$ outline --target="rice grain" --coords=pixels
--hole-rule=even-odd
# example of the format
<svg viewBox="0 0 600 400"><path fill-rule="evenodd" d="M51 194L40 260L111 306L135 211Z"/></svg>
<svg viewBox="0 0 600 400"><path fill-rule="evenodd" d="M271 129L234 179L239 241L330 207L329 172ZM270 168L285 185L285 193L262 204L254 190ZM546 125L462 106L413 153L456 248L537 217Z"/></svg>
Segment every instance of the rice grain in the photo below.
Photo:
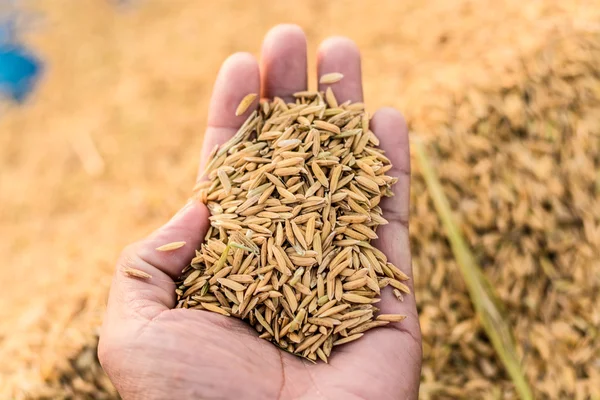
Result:
<svg viewBox="0 0 600 400"><path fill-rule="evenodd" d="M211 211L210 226L205 242L183 273L177 289L177 307L201 309L245 320L256 329L260 337L304 358L327 361L333 347L359 339L368 330L405 319L402 315L386 314L375 317L382 287L391 285L397 298L409 292L405 274L389 262L384 254L369 243L376 238L378 226L387 223L379 206L380 198L392 195L391 187L398 179L384 175L391 167L388 158L376 147L377 140L369 129L369 119L362 104L338 103L330 87L324 92L299 92L294 94L295 105L276 98L273 102L263 101L231 140L214 151L206 171L208 182L196 185L195 194ZM236 114L244 114L257 96L248 94L239 105ZM320 77L324 84L339 82L343 75L334 73ZM159 247L161 251L175 250L186 242L175 242Z"/></svg>
<svg viewBox="0 0 600 400"><path fill-rule="evenodd" d="M321 84L330 84L335 83L340 81L344 76L342 73L336 72L331 72L333 73L328 73L321 76L319 80L320 85Z"/></svg>
<svg viewBox="0 0 600 400"><path fill-rule="evenodd" d="M184 246L186 243L185 241L178 241L174 242L168 243L167 244L160 246L155 249L158 251L165 252L175 250L180 248Z"/></svg>

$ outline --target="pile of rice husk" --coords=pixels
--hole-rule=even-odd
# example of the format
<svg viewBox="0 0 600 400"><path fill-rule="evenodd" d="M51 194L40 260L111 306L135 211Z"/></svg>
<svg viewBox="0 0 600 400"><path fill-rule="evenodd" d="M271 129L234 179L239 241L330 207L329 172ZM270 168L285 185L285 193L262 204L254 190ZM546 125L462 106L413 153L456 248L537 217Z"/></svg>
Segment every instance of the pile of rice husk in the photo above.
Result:
<svg viewBox="0 0 600 400"><path fill-rule="evenodd" d="M486 275L507 307L506 317L513 327L526 373L538 398L592 398L600 396L599 339L600 314L597 305L600 300L600 121L600 34L580 34L554 40L536 57L525 60L513 83L500 87L475 89L456 97L435 130L426 135L430 154L465 235ZM424 360L421 393L423 399L482 398L515 398L514 388L475 317L464 283L445 237L417 164L413 162L411 233L416 290L424 341ZM48 383L47 396L114 398L114 391L108 388L93 356L85 349L58 378Z"/></svg>
<svg viewBox="0 0 600 400"><path fill-rule="evenodd" d="M537 58L523 61L523 79L513 85L490 91L471 91L457 97L445 123L439 126L428 146L445 191L479 263L506 307L506 318L513 327L523 365L538 398L590 398L600 396L600 331L600 252L600 66L600 34L565 37L550 43ZM417 297L424 340L423 398L514 398L513 388L474 314L449 246L443 234L423 180L417 170L413 175L411 229Z"/></svg>

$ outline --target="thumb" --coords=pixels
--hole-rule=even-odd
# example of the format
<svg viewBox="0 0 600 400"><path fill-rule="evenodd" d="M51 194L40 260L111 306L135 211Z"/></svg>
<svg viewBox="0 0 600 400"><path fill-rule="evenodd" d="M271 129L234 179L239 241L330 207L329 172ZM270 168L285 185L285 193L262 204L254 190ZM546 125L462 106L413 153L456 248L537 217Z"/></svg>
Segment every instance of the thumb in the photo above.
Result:
<svg viewBox="0 0 600 400"><path fill-rule="evenodd" d="M208 210L204 205L195 200L190 200L173 218L145 239L126 247L119 258L110 291L107 308L106 323L116 322L132 318L149 320L157 316L160 312L175 307L175 285L174 281L195 255L195 250L199 248L208 227ZM167 251L156 250L161 246L174 242L186 242L182 247Z"/></svg>

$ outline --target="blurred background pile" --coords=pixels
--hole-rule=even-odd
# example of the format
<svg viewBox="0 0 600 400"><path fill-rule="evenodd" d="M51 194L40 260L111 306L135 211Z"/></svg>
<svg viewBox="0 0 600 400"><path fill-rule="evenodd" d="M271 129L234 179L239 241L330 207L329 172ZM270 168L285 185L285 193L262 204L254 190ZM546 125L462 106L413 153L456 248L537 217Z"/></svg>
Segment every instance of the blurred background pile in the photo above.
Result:
<svg viewBox="0 0 600 400"><path fill-rule="evenodd" d="M362 50L366 102L370 111L387 104L403 110L413 132L421 137L460 227L478 263L504 307L502 317L514 334L519 360L536 398L600 399L600 3L591 1L454 0L399 1L191 1L25 0L9 7L34 18L0 17L0 237L0 283L0 398L116 398L116 393L100 369L95 354L97 334L115 260L121 248L162 223L184 203L193 184L212 83L222 59L234 51L258 52L263 34L275 23L294 22L307 31L311 64L317 44L328 35L341 34L353 38ZM416 292L424 338L422 399L469 398L511 399L518 393L478 319L416 158L413 163L411 230ZM8 59L27 64L30 73L16 90Z"/></svg>

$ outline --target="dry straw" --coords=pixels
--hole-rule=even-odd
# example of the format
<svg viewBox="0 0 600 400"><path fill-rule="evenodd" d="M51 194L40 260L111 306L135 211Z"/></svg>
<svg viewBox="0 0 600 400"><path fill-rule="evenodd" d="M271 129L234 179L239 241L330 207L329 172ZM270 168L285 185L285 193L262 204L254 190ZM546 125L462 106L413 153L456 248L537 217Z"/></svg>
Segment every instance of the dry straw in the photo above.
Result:
<svg viewBox="0 0 600 400"><path fill-rule="evenodd" d="M543 52L533 58L525 58L517 71L517 79L498 79L495 86L470 90L451 100L442 115L435 108L429 111L439 119L433 135L424 138L429 162L438 176L453 216L444 218L451 229L448 236L440 235L440 220L449 214L446 206L440 209L440 194L422 163L414 163L412 174L411 242L417 274L415 284L418 294L424 353L421 393L424 399L453 398L513 398L529 396L519 372L523 372L535 399L600 399L600 339L598 305L600 301L600 195L600 119L589 117L600 112L600 76L598 63L590 61L600 59L600 34L579 34L549 41ZM474 260L506 308L506 313L496 313L487 288L474 281ZM448 221L459 227L465 243L472 251L472 258L466 252ZM510 349L506 324L515 336L515 349Z"/></svg>
<svg viewBox="0 0 600 400"><path fill-rule="evenodd" d="M404 315L377 315L381 288L391 285L399 299L410 290L403 282L409 278L388 261L385 255L370 243L377 235L377 226L387 223L379 206L381 198L392 195L391 186L398 180L385 174L392 167L383 151L377 148L378 140L369 128L369 119L361 103L338 103L332 91L306 92L295 93L295 102L287 103L280 98L261 102L232 139L214 151L204 175L207 179L196 186L196 194L211 210L210 226L203 244L190 264L183 270L181 284L177 287L178 307L205 310L242 319L250 323L262 337L289 352L313 361L320 359L326 362L333 347L359 339L367 330L404 320ZM245 112L256 96L248 94L237 108L239 113ZM321 82L332 83L342 78L342 74L334 73L322 76Z"/></svg>
<svg viewBox="0 0 600 400"><path fill-rule="evenodd" d="M452 215L451 208L435 171L432 166L422 141L417 139L413 143L420 163L422 174L441 220L460 270L470 294L471 301L484 328L498 356L503 363L512 380L521 399L526 400L533 399L533 394L523 372L518 355L511 327L505 320L502 304L493 288L477 264L473 255Z"/></svg>

